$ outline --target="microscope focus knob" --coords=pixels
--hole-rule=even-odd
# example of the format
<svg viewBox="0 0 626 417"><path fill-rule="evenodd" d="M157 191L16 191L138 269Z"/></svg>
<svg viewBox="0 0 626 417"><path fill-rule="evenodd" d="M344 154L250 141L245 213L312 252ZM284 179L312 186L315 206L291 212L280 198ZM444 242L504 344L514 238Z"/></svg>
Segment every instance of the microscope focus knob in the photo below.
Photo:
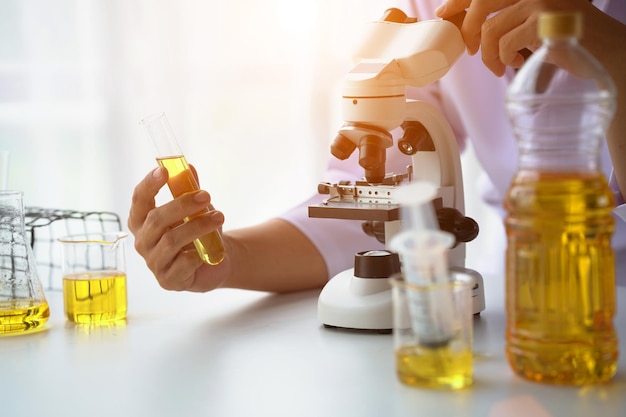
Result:
<svg viewBox="0 0 626 417"><path fill-rule="evenodd" d="M354 260L354 276L360 278L388 278L393 275L401 272L400 262L398 254L384 250L374 250L356 253Z"/></svg>
<svg viewBox="0 0 626 417"><path fill-rule="evenodd" d="M404 133L402 137L398 141L398 148L403 154L411 156L420 151L436 151L433 140L430 134L423 124L417 121L405 121L402 125Z"/></svg>
<svg viewBox="0 0 626 417"><path fill-rule="evenodd" d="M466 243L476 238L479 233L479 225L474 219L465 216L457 209L450 207L437 208L436 213L439 225L441 229L454 235L456 240L455 246L461 243Z"/></svg>

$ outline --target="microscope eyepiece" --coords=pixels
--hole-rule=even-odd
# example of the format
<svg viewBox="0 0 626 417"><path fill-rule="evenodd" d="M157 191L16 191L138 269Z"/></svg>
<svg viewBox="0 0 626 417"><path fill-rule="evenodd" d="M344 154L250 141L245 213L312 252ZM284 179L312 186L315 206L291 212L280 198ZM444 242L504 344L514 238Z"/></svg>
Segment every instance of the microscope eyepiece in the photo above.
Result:
<svg viewBox="0 0 626 417"><path fill-rule="evenodd" d="M338 134L335 138L331 145L331 154L340 160L344 160L350 157L356 148L356 144L342 134Z"/></svg>

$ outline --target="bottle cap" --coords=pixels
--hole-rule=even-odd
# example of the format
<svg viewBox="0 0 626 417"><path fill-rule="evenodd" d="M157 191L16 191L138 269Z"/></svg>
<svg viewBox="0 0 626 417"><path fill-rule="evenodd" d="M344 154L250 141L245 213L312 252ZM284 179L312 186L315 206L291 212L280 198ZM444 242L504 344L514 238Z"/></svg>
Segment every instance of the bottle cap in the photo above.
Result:
<svg viewBox="0 0 626 417"><path fill-rule="evenodd" d="M581 38L583 27L583 18L582 13L570 11L561 11L559 12L544 12L539 16L538 29L538 34L540 38L553 37L570 37Z"/></svg>

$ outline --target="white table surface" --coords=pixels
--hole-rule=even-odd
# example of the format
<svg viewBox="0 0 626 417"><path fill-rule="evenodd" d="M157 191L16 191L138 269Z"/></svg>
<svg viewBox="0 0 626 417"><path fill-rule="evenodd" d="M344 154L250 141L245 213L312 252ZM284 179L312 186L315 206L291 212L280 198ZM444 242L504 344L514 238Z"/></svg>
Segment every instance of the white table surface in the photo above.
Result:
<svg viewBox="0 0 626 417"><path fill-rule="evenodd" d="M510 371L504 355L503 279L485 278L487 308L475 322L475 381L472 388L454 392L412 388L403 385L395 378L392 335L361 333L326 329L318 323L316 315L317 291L281 295L235 290L219 290L203 294L168 292L160 288L142 263L134 258L135 267L129 269L129 316L125 326L97 328L78 327L64 321L61 292L46 292L52 314L44 330L33 334L0 338L0 417L197 416L318 416L323 417L452 416L525 417L626 416L626 287L618 289L619 313L616 322L619 328L621 356L617 376L608 384L585 387L557 387L523 381Z"/></svg>

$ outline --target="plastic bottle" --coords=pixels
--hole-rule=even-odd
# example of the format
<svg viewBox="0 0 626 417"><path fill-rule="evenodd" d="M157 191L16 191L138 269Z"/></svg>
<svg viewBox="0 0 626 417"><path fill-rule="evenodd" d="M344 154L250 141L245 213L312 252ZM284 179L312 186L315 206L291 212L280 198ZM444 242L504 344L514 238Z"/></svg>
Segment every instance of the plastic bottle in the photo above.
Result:
<svg viewBox="0 0 626 417"><path fill-rule="evenodd" d="M554 384L579 385L604 382L616 373L618 358L618 342L613 322L616 310L614 253L610 244L615 225L612 216L614 197L599 166L599 150L615 110L615 88L612 80L597 61L579 43L582 30L582 14L569 12L541 14L538 25L538 32L544 43L528 60L516 75L507 92L507 110L518 142L519 166L505 199L507 244L506 261L506 304L507 314L506 353L511 368L518 374L530 380Z"/></svg>

